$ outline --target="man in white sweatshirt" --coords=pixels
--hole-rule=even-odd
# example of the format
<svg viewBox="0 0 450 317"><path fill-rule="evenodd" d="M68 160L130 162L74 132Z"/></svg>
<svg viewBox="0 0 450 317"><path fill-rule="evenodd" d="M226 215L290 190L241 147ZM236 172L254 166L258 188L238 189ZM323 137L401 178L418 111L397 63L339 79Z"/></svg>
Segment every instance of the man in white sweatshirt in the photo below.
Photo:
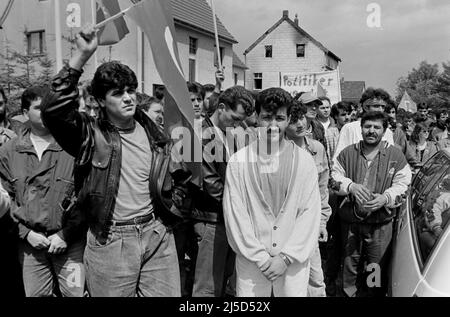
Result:
<svg viewBox="0 0 450 317"><path fill-rule="evenodd" d="M313 159L310 154L285 138L285 131L289 123L293 97L280 88L271 88L261 92L257 97L255 105L259 123L258 140L233 155L230 160L227 169L223 202L225 222L229 244L236 253L236 271L237 275L236 290L237 296L242 297L296 296L306 296L309 277L310 259L316 247L320 224L321 204L318 182L318 173Z"/></svg>

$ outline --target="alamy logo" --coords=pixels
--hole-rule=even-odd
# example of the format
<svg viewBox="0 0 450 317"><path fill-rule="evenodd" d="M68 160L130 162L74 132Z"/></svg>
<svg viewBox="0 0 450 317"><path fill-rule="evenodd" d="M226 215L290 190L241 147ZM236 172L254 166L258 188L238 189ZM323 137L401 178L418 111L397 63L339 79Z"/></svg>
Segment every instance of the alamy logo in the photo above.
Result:
<svg viewBox="0 0 450 317"><path fill-rule="evenodd" d="M366 21L369 28L376 28L380 29L381 27L381 6L377 3L370 3L369 5L368 3L366 10L369 14Z"/></svg>
<svg viewBox="0 0 450 317"><path fill-rule="evenodd" d="M67 283L70 288L81 288L82 270L79 264L77 263L70 263L67 268L67 271L71 272L67 277Z"/></svg>
<svg viewBox="0 0 450 317"><path fill-rule="evenodd" d="M367 285L369 288L380 287L381 287L381 269L378 263L369 263L371 264L367 265L366 272L368 272L369 273L366 280Z"/></svg>

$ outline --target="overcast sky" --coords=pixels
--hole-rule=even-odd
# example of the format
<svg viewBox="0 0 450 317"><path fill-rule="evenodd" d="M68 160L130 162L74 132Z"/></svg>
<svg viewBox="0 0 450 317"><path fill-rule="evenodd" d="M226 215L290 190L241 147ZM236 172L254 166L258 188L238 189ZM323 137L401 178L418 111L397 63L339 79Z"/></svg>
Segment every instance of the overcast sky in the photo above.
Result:
<svg viewBox="0 0 450 317"><path fill-rule="evenodd" d="M380 0L376 1L358 0L312 0L214 0L217 14L227 28L240 43L234 47L240 57L249 46L281 18L283 10L289 10L289 16L293 20L296 12L299 16L299 25L307 32L342 59L341 74L346 80L365 80L367 86L381 87L387 89L390 93L394 93L397 79L406 74L423 60L433 63L440 63L450 61L450 0ZM381 9L381 28L368 28L366 19L370 13L366 11L369 3L378 3Z"/></svg>

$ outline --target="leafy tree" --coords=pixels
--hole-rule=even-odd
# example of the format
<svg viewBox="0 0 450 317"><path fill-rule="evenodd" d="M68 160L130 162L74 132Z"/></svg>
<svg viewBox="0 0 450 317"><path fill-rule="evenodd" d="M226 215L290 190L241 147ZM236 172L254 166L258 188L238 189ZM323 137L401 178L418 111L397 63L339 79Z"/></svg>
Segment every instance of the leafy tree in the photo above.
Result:
<svg viewBox="0 0 450 317"><path fill-rule="evenodd" d="M450 61L446 63L442 63L443 71L441 74L438 79L437 88L439 94L443 100L445 100L448 105L450 102Z"/></svg>
<svg viewBox="0 0 450 317"><path fill-rule="evenodd" d="M425 102L434 109L443 105L444 101L439 93L438 82L440 75L438 64L430 64L425 61L422 61L417 69L413 68L406 77L401 77L397 82L397 89L396 102L400 101L406 90L413 100L418 103Z"/></svg>

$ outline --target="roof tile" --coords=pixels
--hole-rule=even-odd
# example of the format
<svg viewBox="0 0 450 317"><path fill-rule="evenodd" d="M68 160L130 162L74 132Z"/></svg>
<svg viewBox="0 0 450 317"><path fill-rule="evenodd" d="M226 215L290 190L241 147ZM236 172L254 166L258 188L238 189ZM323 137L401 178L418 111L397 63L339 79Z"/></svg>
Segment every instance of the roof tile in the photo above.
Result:
<svg viewBox="0 0 450 317"><path fill-rule="evenodd" d="M188 24L206 31L209 33L214 34L214 27L212 9L206 0L171 0L174 20L178 20L179 22ZM218 31L219 37L225 39L234 43L238 43L231 33L227 30L218 17L217 16Z"/></svg>

